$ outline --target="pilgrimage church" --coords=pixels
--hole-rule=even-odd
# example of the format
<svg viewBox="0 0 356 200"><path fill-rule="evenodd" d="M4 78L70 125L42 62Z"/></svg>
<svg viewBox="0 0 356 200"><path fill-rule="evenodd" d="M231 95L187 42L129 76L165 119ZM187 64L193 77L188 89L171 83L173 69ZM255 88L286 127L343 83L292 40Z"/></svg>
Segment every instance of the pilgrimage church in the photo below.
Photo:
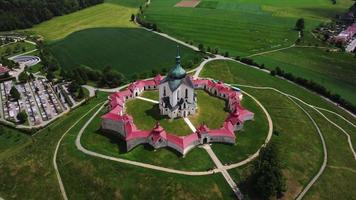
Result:
<svg viewBox="0 0 356 200"><path fill-rule="evenodd" d="M203 144L216 142L234 144L236 140L235 132L241 130L245 121L254 119L254 114L242 107L241 102L243 96L239 89L234 88L227 85L222 82L209 79L199 78L194 78L188 75L181 65L181 60L178 49L175 65L164 78L159 74L152 79L138 80L129 85L126 89L111 94L109 98L109 112L102 116L101 127L102 131L113 134L126 142L126 150L129 151L141 144L148 144L156 149L164 147L168 147L176 150L184 156L192 149L197 146ZM141 130L135 125L133 117L126 113L125 103L137 97L143 92L149 90L159 90L159 106L160 114L173 118L184 117L195 114L197 110L197 99L195 95L195 90L203 90L211 95L225 100L229 111L225 120L219 128L210 129L206 123L196 127L196 131L192 131L189 135L183 136L167 132L158 122L148 130Z"/></svg>
<svg viewBox="0 0 356 200"><path fill-rule="evenodd" d="M161 115L167 115L171 118L184 117L195 114L197 107L196 103L197 101L194 90L194 85L190 77L186 75L186 71L182 68L180 58L179 51L179 47L178 49L176 59L176 63L174 67L170 70L166 77L162 80L159 86L159 107Z"/></svg>

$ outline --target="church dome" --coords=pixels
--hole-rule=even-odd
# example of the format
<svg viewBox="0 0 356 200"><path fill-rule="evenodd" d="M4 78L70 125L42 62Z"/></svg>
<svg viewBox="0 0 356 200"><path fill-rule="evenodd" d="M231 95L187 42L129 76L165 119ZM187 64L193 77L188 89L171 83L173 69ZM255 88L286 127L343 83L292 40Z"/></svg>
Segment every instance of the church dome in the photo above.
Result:
<svg viewBox="0 0 356 200"><path fill-rule="evenodd" d="M185 77L186 76L186 72L181 65L179 50L179 48L178 46L176 60L176 65L169 71L168 76L172 79L181 79Z"/></svg>

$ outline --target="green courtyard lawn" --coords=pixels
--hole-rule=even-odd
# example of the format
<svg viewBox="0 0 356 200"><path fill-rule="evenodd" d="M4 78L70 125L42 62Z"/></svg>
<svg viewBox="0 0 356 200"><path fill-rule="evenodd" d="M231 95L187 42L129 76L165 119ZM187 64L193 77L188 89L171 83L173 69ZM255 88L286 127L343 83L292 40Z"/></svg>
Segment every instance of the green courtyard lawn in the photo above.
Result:
<svg viewBox="0 0 356 200"><path fill-rule="evenodd" d="M236 144L234 145L223 144L215 143L211 145L215 153L223 164L229 164L236 163L243 160L247 158L253 154L261 147L265 140L267 136L268 132L268 122L266 116L262 110L251 98L244 94L242 105L247 109L254 113L254 120L245 122L244 126L242 130L236 132Z"/></svg>
<svg viewBox="0 0 356 200"><path fill-rule="evenodd" d="M138 99L134 99L125 103L126 108L126 112L133 117L135 125L142 130L152 130L157 120L165 130L169 133L182 136L191 134L192 130L188 126L182 118L174 119L173 120L161 115L159 109L158 104L156 104L142 100Z"/></svg>
<svg viewBox="0 0 356 200"><path fill-rule="evenodd" d="M95 29L88 29L74 33L63 39L50 44L51 50L62 66L66 69L70 69L81 66L87 66L97 70L101 70L108 66L124 74L129 78L135 74L138 75L145 74L151 74L153 69L158 73L164 69L169 69L174 65L175 61L177 43L153 33L139 28L97 28ZM183 66L187 66L194 67L187 62L195 60L197 62L201 60L200 54L184 46L180 46Z"/></svg>
<svg viewBox="0 0 356 200"><path fill-rule="evenodd" d="M337 14L343 12L352 5L352 1L343 0L334 5L329 1L320 0L316 1L312 1L304 0L296 2L292 0L267 0L269 1L255 0L250 1L242 0L229 0L203 1L195 8L187 8L173 7L180 0L153 0L144 13L146 19L157 24L158 28L164 32L179 38L184 41L193 41L195 45L202 43L205 47L218 48L222 52L229 51L232 56L238 55L242 56L256 53L291 45L297 39L298 33L293 30L295 23L298 18L305 18L307 32L322 22L328 21Z"/></svg>
<svg viewBox="0 0 356 200"><path fill-rule="evenodd" d="M204 149L196 148L189 152L184 158L177 152L169 148L162 148L155 151L150 145L140 145L128 152L126 150L126 146L125 142L116 135L112 134L106 134L100 130L100 125L101 121L100 116L104 114L106 109L105 109L98 115L94 119L84 132L82 139L82 143L84 147L90 150L107 155L127 159L145 163L182 170L205 171L213 168L214 164L211 160L209 156Z"/></svg>
<svg viewBox="0 0 356 200"><path fill-rule="evenodd" d="M198 105L197 113L188 117L194 126L197 127L204 123L211 129L217 129L222 127L223 123L227 117L228 116L228 112L226 110L226 101L216 97L210 95L206 92L202 90L196 90L197 98L197 107Z"/></svg>
<svg viewBox="0 0 356 200"><path fill-rule="evenodd" d="M312 80L326 87L332 92L340 95L350 102L356 102L356 93L354 92L356 89L356 58L352 55L341 52L326 52L325 49L309 48L292 48L289 49L260 56L252 57L257 63L264 64L267 68L271 70L279 67L286 72L291 73L296 76Z"/></svg>
<svg viewBox="0 0 356 200"><path fill-rule="evenodd" d="M159 94L158 90L154 90L150 91L144 91L140 96L144 97L145 98L151 99L157 101L159 101Z"/></svg>
<svg viewBox="0 0 356 200"><path fill-rule="evenodd" d="M256 97L266 108L271 115L274 126L274 130L278 131L279 135L273 135L272 139L278 143L280 148L284 171L287 181L288 190L286 194L286 198L294 198L297 193L306 185L319 169L322 162L322 148L319 136L311 122L303 112L292 102L285 97L271 90L261 90L239 87ZM234 62L228 61L215 61L208 64L202 72L202 76L210 77L230 83L254 85L255 86L270 86L296 96L309 103L335 111L341 114L355 123L355 119L320 97L298 86L252 68L244 66ZM353 159L345 136L320 118L320 116L313 115L317 120L318 125L321 127L328 146L328 163L334 165L354 169ZM339 169L346 172L338 173L333 173L338 169L328 167L321 179L317 181L316 185L319 189L312 190L310 195L314 198L321 196L326 198L332 196L342 199L346 199L354 191L346 189L350 187L345 185L355 181L355 176L346 176L350 174L347 170ZM237 178L245 174L249 169L248 165L246 167L230 170L233 175ZM340 186L334 182L343 182ZM356 139L351 133L352 140ZM344 123L339 125L345 127ZM222 70L227 73L221 73ZM354 132L355 128L350 130ZM327 190L332 187L334 189ZM342 195L340 191L344 191Z"/></svg>

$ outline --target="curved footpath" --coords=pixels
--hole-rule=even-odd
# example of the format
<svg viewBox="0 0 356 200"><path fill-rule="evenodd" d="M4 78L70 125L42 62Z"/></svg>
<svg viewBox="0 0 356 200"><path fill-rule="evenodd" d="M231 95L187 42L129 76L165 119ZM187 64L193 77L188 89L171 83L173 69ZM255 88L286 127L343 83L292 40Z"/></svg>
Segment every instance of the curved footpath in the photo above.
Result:
<svg viewBox="0 0 356 200"><path fill-rule="evenodd" d="M219 172L226 172L226 170L238 167L251 161L258 156L259 150L254 154L245 160L238 163L232 164L227 166L223 166L217 169L201 172L195 172L176 170L143 163L129 160L112 157L93 152L86 149L80 144L80 139L85 129L104 106L103 104L98 111L91 117L81 129L76 139L76 147L85 154L101 158L142 167L166 172L192 176L207 175ZM317 124L308 112L293 100L294 99L314 109L320 114L329 122L341 130L347 137L350 148L356 160L356 155L352 145L350 135L343 129L320 112L322 110L333 114L355 127L353 123L349 121L342 116L330 110L311 105L292 95L282 92L277 89L270 87L259 87L244 85L238 85L242 87L248 87L258 89L270 89L284 95L297 105L309 118L313 123L320 136L323 145L324 155L324 161L319 171L297 197L298 200L303 198L306 193L317 180L325 169L327 161L327 150L323 136ZM228 60L236 62L245 66L251 67L269 74L269 71L264 69L260 69L254 66L243 63L230 58L223 57L219 55L214 55L217 57L204 60L199 66L190 72L195 72L194 77L198 77L204 66L209 62L215 60ZM101 89L90 86L82 86L89 90L90 96L94 96L96 90L106 92L115 92L128 86L128 84L117 88L109 89ZM269 133L265 141L265 143L271 139L273 128L272 121L267 111L257 99L245 92L244 93L254 99L261 107L268 117L269 124L270 128ZM61 191L65 199L66 199L65 191L56 164L56 158L58 149L61 141L65 135L72 127L62 136L57 146L54 159L54 163L57 176L61 186ZM189 45L181 41L166 34L158 33L147 29L145 29L177 42L194 50L198 50L195 46ZM351 114L352 118L356 116Z"/></svg>
<svg viewBox="0 0 356 200"><path fill-rule="evenodd" d="M315 121L307 111L301 106L297 103L290 97L288 97L291 101L299 107L308 117L312 122L316 129L320 137L322 143L323 149L324 158L323 156L323 162L318 172L301 192L296 199L299 200L301 200L308 191L321 175L324 171L326 167L327 163L327 150L326 145L322 132L321 132L319 127Z"/></svg>
<svg viewBox="0 0 356 200"><path fill-rule="evenodd" d="M102 103L98 103L95 107L92 108L81 117L68 129L67 130L61 137L56 146L53 158L53 164L54 168L58 181L60 188L61 193L64 200L68 200L63 183L58 169L57 162L57 156L58 152L61 142L67 133L74 127L85 117L92 111L100 105Z"/></svg>
<svg viewBox="0 0 356 200"><path fill-rule="evenodd" d="M353 155L355 160L356 160L356 153L353 146L351 139L350 134L341 127L331 120L318 110L318 107L312 105L305 102L297 97L294 96L281 91L275 88L270 87L266 87L250 86L248 85L234 84L240 87L244 87L256 89L268 90L272 90L277 92L287 97L289 97L296 100L313 109L317 112L323 117L330 123L340 130L346 135L350 149ZM348 121L347 122L354 126L354 124ZM326 110L328 109L324 109L322 110ZM332 111L329 112L333 113ZM342 117L341 119L343 119Z"/></svg>

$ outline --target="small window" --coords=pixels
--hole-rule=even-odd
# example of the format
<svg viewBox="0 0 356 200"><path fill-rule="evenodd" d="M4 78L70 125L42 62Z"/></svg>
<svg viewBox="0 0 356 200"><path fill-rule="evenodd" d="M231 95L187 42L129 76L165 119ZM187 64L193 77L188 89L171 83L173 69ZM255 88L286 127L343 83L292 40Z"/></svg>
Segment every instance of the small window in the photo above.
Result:
<svg viewBox="0 0 356 200"><path fill-rule="evenodd" d="M185 98L188 98L188 89L186 87L185 92Z"/></svg>

